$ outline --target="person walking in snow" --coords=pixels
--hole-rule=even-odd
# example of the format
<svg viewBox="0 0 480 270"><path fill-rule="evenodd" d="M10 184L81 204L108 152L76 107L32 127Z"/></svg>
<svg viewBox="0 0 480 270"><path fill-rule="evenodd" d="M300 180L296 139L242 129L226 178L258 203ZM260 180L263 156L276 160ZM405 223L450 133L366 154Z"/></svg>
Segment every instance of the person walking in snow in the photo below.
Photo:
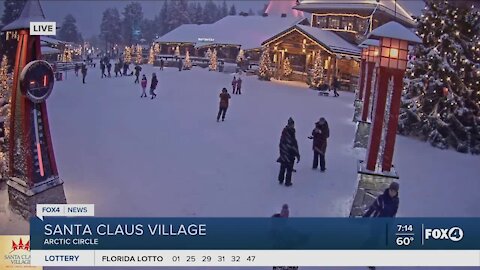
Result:
<svg viewBox="0 0 480 270"><path fill-rule="evenodd" d="M154 92L157 86L158 82L155 72L154 74L153 72L152 77L150 89L151 100L152 99L156 98L157 95L154 93L156 92Z"/></svg>
<svg viewBox="0 0 480 270"><path fill-rule="evenodd" d="M242 81L241 77L237 77L239 78L236 81L236 90L237 94L241 95Z"/></svg>
<svg viewBox="0 0 480 270"><path fill-rule="evenodd" d="M147 79L145 74L144 74L141 81L142 93L141 98L146 97L147 97L146 91L147 83Z"/></svg>
<svg viewBox="0 0 480 270"><path fill-rule="evenodd" d="M87 67L86 63L83 63L82 66L81 70L82 76L82 80L84 85L86 82L85 80L87 75Z"/></svg>
<svg viewBox="0 0 480 270"><path fill-rule="evenodd" d="M80 65L77 63L75 63L75 65L74 69L76 77L78 77L79 72L80 68Z"/></svg>
<svg viewBox="0 0 480 270"><path fill-rule="evenodd" d="M111 77L111 71L112 65L109 61L107 64L107 67L108 77Z"/></svg>
<svg viewBox="0 0 480 270"><path fill-rule="evenodd" d="M277 160L281 165L278 180L280 184L284 184L284 180L287 187L292 185L292 175L295 158L297 159L297 164L300 160L300 156L297 142L295 132L294 121L292 118L288 118L287 126L283 129L280 140L279 147L280 156Z"/></svg>
<svg viewBox="0 0 480 270"><path fill-rule="evenodd" d="M340 82L339 82L337 77L335 76L334 75L333 80L332 86L334 93L334 97L338 97L339 96L338 91L338 90L340 86Z"/></svg>
<svg viewBox="0 0 480 270"><path fill-rule="evenodd" d="M183 66L183 62L181 58L179 58L178 67L179 71L182 71Z"/></svg>
<svg viewBox="0 0 480 270"><path fill-rule="evenodd" d="M218 123L221 117L223 122L225 120L225 116L229 106L229 100L231 97L226 88L223 88L222 91L219 96L220 100L219 106L219 110L217 116L217 121Z"/></svg>
<svg viewBox="0 0 480 270"><path fill-rule="evenodd" d="M139 79L140 73L142 69L142 67L141 66L137 64L134 69L135 70L135 74L136 78L134 83L139 83Z"/></svg>
<svg viewBox="0 0 480 270"><path fill-rule="evenodd" d="M129 69L129 65L126 61L123 65L123 75L127 76L128 75L127 72Z"/></svg>
<svg viewBox="0 0 480 270"><path fill-rule="evenodd" d="M326 169L325 156L327 145L327 140L329 136L329 130L328 123L325 118L321 117L319 121L315 123L315 127L313 131L312 130L312 135L308 138L313 140L313 146L312 148L314 153L313 164L312 168L317 169L320 161L320 168L323 173Z"/></svg>
<svg viewBox="0 0 480 270"><path fill-rule="evenodd" d="M231 84L232 86L232 93L235 94L236 92L236 87L237 81L235 76L234 76Z"/></svg>
<svg viewBox="0 0 480 270"><path fill-rule="evenodd" d="M106 77L105 72L106 67L104 62L102 61L104 60L100 61L100 65L101 73L102 73L101 78L102 78Z"/></svg>
<svg viewBox="0 0 480 270"><path fill-rule="evenodd" d="M362 217L395 217L397 213L399 205L399 184L396 182L392 182L388 188L384 192L384 193L377 197L377 198L365 213Z"/></svg>
<svg viewBox="0 0 480 270"><path fill-rule="evenodd" d="M160 70L163 71L164 67L164 60L162 59L160 59Z"/></svg>

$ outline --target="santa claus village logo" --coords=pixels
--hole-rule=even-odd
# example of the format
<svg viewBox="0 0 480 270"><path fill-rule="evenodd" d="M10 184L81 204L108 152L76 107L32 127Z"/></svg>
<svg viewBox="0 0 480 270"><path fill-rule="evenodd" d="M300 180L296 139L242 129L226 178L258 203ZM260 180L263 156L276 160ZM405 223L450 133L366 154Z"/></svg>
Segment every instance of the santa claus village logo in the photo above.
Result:
<svg viewBox="0 0 480 270"><path fill-rule="evenodd" d="M12 242L11 249L9 253L5 255L5 260L10 262L13 265L30 265L30 258L31 260L30 251L30 241L27 241L25 244L23 239L19 237L19 239L16 243L13 239Z"/></svg>

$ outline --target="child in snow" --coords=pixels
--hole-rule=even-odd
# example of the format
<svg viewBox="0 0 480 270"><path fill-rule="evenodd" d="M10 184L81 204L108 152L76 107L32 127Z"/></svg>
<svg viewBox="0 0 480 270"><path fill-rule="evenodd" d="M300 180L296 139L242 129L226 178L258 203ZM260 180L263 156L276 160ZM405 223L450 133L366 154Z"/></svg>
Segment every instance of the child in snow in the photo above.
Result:
<svg viewBox="0 0 480 270"><path fill-rule="evenodd" d="M134 82L134 83L138 83L140 82L139 79L140 73L142 69L140 65L137 64L134 69L135 70L135 74L136 78Z"/></svg>
<svg viewBox="0 0 480 270"><path fill-rule="evenodd" d="M142 93L141 98L146 97L147 97L146 91L147 83L147 79L145 75L146 74L144 74L141 81Z"/></svg>
<svg viewBox="0 0 480 270"><path fill-rule="evenodd" d="M236 87L237 81L235 75L234 77L231 84L232 86L232 93L235 94L236 92Z"/></svg>
<svg viewBox="0 0 480 270"><path fill-rule="evenodd" d="M109 61L107 64L107 67L108 77L111 77L111 71L112 65Z"/></svg>
<svg viewBox="0 0 480 270"><path fill-rule="evenodd" d="M229 104L229 100L231 97L226 88L223 88L222 91L219 96L220 100L219 109L217 116L217 122L219 122L221 116L223 122L225 119L226 111L227 111Z"/></svg>
<svg viewBox="0 0 480 270"><path fill-rule="evenodd" d="M153 72L152 77L152 78L150 90L151 99L154 99L156 96L155 92L154 92L157 86L158 82L155 72L154 74Z"/></svg>

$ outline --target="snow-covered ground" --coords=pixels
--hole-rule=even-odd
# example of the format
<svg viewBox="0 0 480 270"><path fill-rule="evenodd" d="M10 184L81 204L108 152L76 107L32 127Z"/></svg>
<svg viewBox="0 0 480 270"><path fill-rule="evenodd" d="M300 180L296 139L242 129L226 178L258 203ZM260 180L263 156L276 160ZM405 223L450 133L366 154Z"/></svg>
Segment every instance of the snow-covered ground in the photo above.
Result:
<svg viewBox="0 0 480 270"><path fill-rule="evenodd" d="M347 215L356 185L356 161L364 155L351 147L356 127L352 121L354 95L342 92L339 98L317 96L302 83L288 82L263 82L254 77L243 77L243 95L233 95L226 121L217 123L218 95L222 87L231 88L232 75L198 69L180 72L172 68L161 72L155 67L159 80L156 100L140 98L140 86L133 83L134 77L109 78L101 79L99 69L89 69L85 86L70 72L65 81L57 82L54 91L48 101L50 122L57 161L69 203L94 203L97 216L154 217L159 216L258 217L273 215L285 203L290 204L290 214L294 217L335 217ZM414 139L398 136L394 161L401 178L399 217L480 217L480 183L480 157L439 150ZM279 166L276 162L280 134L289 116L295 119L302 162L295 165L298 172L293 174L293 187L280 186L276 180ZM307 139L315 123L322 115L329 121L331 132L327 152L327 173L311 170L312 160L311 141ZM28 224L6 211L7 195L4 187L0 192L0 234L28 234ZM150 80L153 67L146 65L144 71Z"/></svg>

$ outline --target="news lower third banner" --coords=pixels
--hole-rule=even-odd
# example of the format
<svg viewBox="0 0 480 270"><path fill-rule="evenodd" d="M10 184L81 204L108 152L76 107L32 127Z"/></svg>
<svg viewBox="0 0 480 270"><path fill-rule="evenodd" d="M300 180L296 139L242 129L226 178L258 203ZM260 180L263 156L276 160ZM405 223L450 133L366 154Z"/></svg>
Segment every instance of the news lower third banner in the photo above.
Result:
<svg viewBox="0 0 480 270"><path fill-rule="evenodd" d="M54 266L82 265L87 266L262 266L287 265L316 266L345 266L366 265L389 266L480 266L480 218L398 218L394 219L382 218L151 218L46 217L42 220L37 218L31 219L30 238L33 265Z"/></svg>

